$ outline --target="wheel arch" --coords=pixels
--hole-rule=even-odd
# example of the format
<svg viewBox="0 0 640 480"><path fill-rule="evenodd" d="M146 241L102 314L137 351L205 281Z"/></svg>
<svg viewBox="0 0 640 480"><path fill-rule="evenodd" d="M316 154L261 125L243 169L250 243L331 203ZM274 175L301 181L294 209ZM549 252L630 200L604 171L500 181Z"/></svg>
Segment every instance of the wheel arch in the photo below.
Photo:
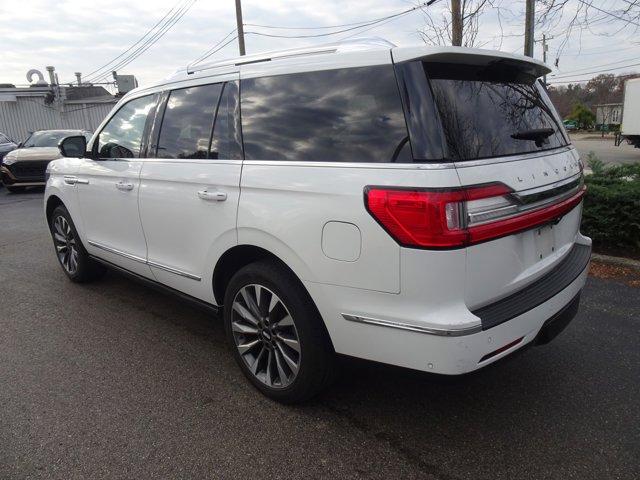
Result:
<svg viewBox="0 0 640 480"><path fill-rule="evenodd" d="M278 256L266 249L255 245L246 244L236 245L227 250L218 260L213 271L212 284L213 292L215 300L218 305L223 305L225 292L230 280L236 272L247 265L263 259L270 259L276 262L295 276L299 281L299 276L281 259Z"/></svg>
<svg viewBox="0 0 640 480"><path fill-rule="evenodd" d="M275 254L264 248L255 245L247 244L241 245L237 245L229 249L219 258L214 269L212 281L213 294L217 305L223 306L226 289L233 275L242 268L254 262L267 259L273 261L290 273L299 283L308 296L322 321L322 326L333 349L333 342L329 333L325 322L312 296L302 281L300 276L291 267Z"/></svg>
<svg viewBox="0 0 640 480"><path fill-rule="evenodd" d="M51 216L54 210L59 206L65 206L63 201L56 195L52 194L47 198L45 210L47 222L50 225Z"/></svg>

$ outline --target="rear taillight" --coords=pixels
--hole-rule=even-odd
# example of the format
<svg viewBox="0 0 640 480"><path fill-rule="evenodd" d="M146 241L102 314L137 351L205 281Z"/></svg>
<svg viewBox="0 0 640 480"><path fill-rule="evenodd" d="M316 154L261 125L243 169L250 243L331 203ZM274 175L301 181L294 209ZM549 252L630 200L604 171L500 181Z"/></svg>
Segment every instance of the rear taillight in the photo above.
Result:
<svg viewBox="0 0 640 480"><path fill-rule="evenodd" d="M427 189L372 187L365 188L365 204L369 212L391 236L403 246L423 248L458 248L505 236L555 221L577 206L583 198L585 188L581 186L578 190L554 203L536 207L522 205L513 194L513 190L501 183L491 183L466 188L448 189Z"/></svg>

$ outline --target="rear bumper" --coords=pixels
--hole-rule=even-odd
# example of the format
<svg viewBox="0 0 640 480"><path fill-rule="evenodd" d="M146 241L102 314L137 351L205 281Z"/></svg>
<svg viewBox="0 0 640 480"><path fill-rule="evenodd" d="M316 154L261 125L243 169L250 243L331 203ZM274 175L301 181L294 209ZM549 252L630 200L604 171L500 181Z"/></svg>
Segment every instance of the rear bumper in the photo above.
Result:
<svg viewBox="0 0 640 480"><path fill-rule="evenodd" d="M380 294L311 283L306 284L325 321L337 352L343 354L413 369L448 375L459 375L477 370L513 353L526 345L547 343L560 333L577 313L580 293L586 281L591 247L587 244L576 244L577 252L570 255L555 269L544 277L545 281L538 281L519 292L496 303L499 308L484 307L473 312L465 311L481 319L482 324L467 328L436 331L421 330L417 323L389 321L385 324L385 319L374 314L359 314L348 310L355 305L378 304ZM461 307L439 310L444 326L450 321L453 326L464 312ZM485 321L476 315L480 311L495 321ZM526 298L516 296L522 292L534 292ZM502 312L501 316L490 317L485 314ZM381 319L383 323L368 322ZM542 287L534 288L537 283Z"/></svg>
<svg viewBox="0 0 640 480"><path fill-rule="evenodd" d="M486 306L472 311L472 313L481 319L482 330L489 330L526 312L548 300L568 286L588 266L591 254L591 246L576 243L562 261L548 273L533 283L505 298Z"/></svg>

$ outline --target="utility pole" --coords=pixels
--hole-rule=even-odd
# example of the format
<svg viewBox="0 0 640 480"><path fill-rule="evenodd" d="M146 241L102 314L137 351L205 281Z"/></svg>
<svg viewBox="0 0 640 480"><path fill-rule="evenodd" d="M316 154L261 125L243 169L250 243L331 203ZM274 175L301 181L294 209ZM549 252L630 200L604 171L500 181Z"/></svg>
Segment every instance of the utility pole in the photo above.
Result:
<svg viewBox="0 0 640 480"><path fill-rule="evenodd" d="M461 4L460 0L451 0L452 24L452 46L461 46L463 37L463 22L462 17Z"/></svg>
<svg viewBox="0 0 640 480"><path fill-rule="evenodd" d="M535 56L534 55L534 29L535 7L535 0L526 0L526 9L525 32L524 55L531 57Z"/></svg>
<svg viewBox="0 0 640 480"><path fill-rule="evenodd" d="M546 65L547 61L547 56L548 46L546 41L547 39L546 34L543 34L542 37L543 58L543 61ZM547 85L547 74L545 73L543 77L543 81L546 88Z"/></svg>
<svg viewBox="0 0 640 480"><path fill-rule="evenodd" d="M541 39L535 40L534 39L535 44L539 42L542 43L543 58L543 61L546 65L547 61L547 58L549 47L547 43L548 40L552 40L554 37L545 35L547 34L543 34ZM543 77L543 80L546 87L547 84L547 77L546 73Z"/></svg>
<svg viewBox="0 0 640 480"><path fill-rule="evenodd" d="M243 26L242 11L241 4L241 0L235 0L237 27L238 38L239 50L241 56L244 56L246 54L245 49L244 33Z"/></svg>

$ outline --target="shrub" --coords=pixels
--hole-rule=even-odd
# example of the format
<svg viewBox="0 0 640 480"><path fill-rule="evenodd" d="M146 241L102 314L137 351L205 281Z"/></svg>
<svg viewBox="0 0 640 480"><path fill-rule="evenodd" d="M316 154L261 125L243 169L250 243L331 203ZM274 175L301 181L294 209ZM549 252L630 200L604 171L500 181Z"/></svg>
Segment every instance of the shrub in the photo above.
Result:
<svg viewBox="0 0 640 480"><path fill-rule="evenodd" d="M607 248L630 248L636 250L640 249L640 163L628 165L606 165L591 151L588 156L588 164L594 173L586 177L585 181L588 187L584 202L582 231L593 239L595 245Z"/></svg>
<svg viewBox="0 0 640 480"><path fill-rule="evenodd" d="M596 117L594 113L585 105L577 101L573 106L572 110L570 114L567 118L577 123L579 128L586 129L590 128L594 124Z"/></svg>

